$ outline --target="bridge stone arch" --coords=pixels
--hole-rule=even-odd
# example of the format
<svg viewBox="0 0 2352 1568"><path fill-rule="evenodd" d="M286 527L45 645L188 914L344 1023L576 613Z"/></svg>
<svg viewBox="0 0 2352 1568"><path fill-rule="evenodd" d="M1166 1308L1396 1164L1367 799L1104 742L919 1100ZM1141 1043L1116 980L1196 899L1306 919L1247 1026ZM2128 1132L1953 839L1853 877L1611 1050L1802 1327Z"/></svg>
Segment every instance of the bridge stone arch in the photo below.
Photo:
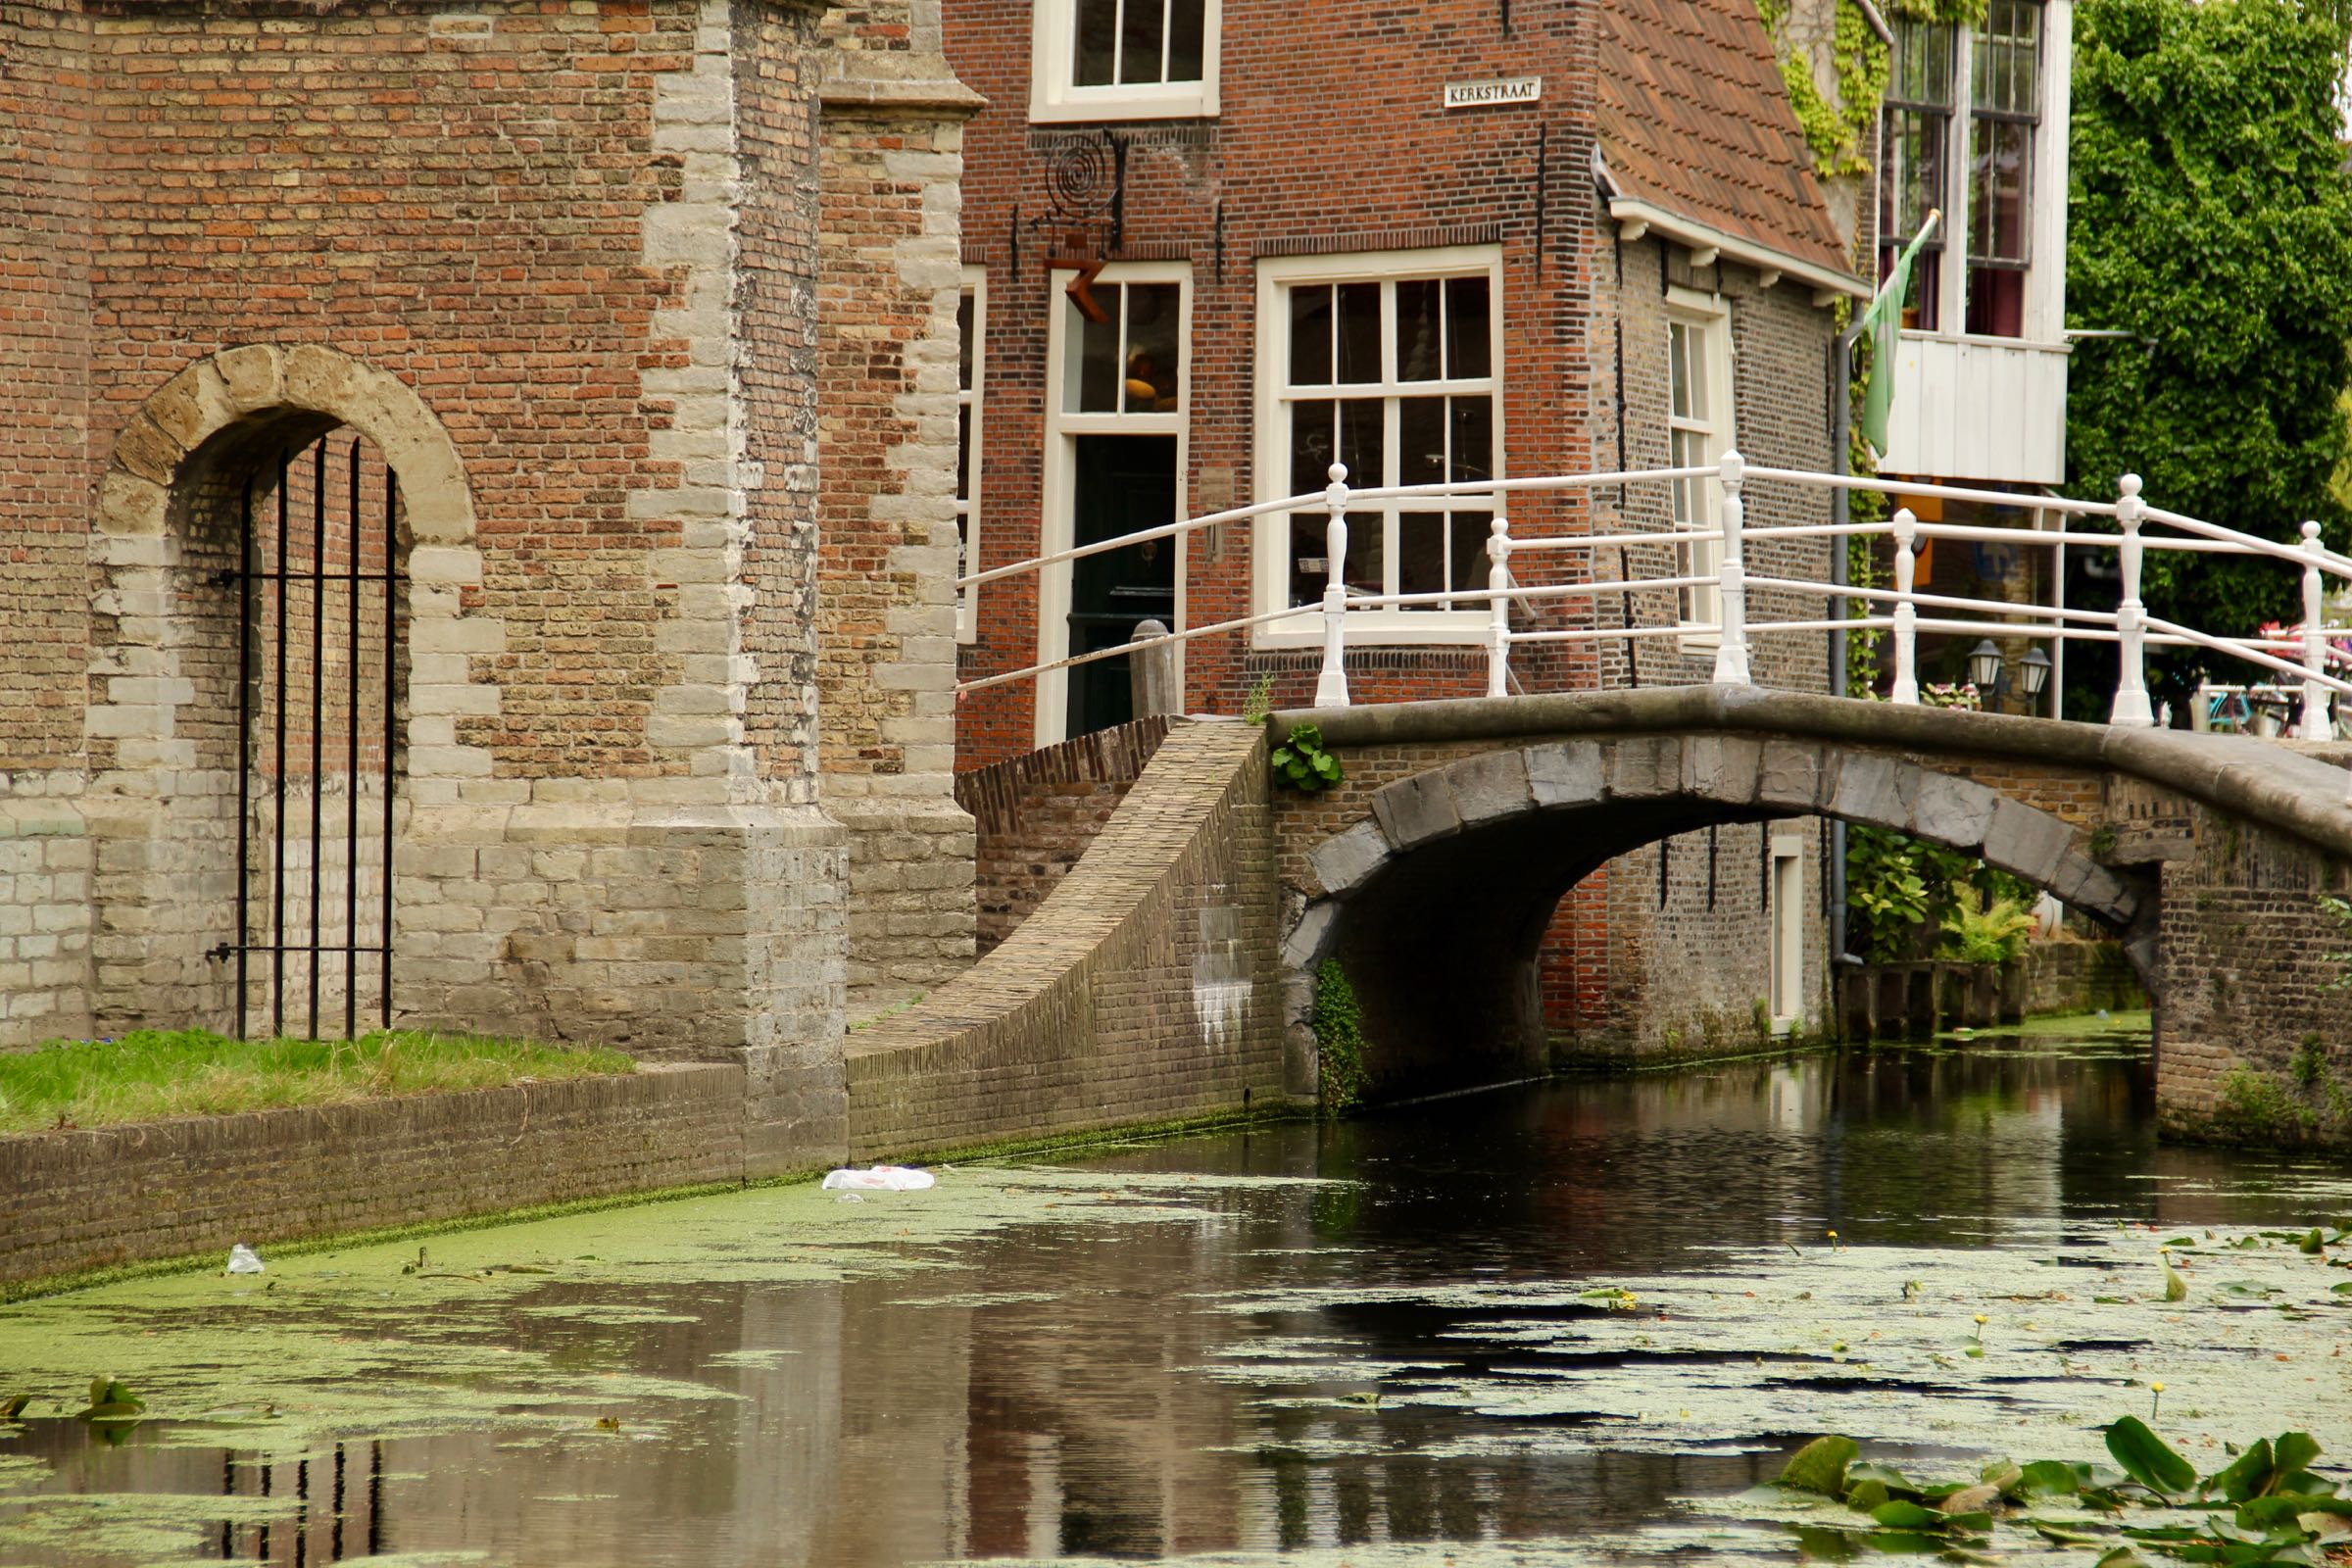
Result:
<svg viewBox="0 0 2352 1568"><path fill-rule="evenodd" d="M2254 881L2297 881L2313 892L2339 883L2352 833L2341 769L2261 743L1860 703L1728 686L1417 705L1275 715L1269 728L1316 722L1349 777L1330 795L1278 800L1286 919L1282 955L1294 1036L1303 1033L1317 964L1341 956L1365 1008L1368 1037L1418 1084L1542 1064L1545 1047L1537 980L1542 933L1561 895L1594 868L1642 844L1711 825L1825 816L1892 829L1967 852L2041 887L2119 932L2159 1005L2166 1040L2180 1038L2180 1001L2200 1026L2209 1019L2205 987L2180 983L2217 934L2198 925L2215 901L2202 882L2248 879L2218 864L2261 860ZM2317 900L2238 887L2284 917L2311 919ZM2167 909L2167 886L2179 888L2191 910Z"/></svg>

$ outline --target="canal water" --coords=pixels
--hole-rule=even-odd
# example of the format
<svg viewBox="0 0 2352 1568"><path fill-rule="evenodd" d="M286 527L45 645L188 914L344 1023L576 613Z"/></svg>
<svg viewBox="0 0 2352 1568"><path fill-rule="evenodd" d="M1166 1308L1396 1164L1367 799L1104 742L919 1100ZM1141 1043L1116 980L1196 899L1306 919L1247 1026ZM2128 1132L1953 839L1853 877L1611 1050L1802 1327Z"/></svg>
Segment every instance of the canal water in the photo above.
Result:
<svg viewBox="0 0 2352 1568"><path fill-rule="evenodd" d="M2352 1172L2343 1163L2156 1146L2146 1038L2125 1020L1967 1042L1525 1085L1406 1106L1338 1126L1288 1125L943 1171L931 1192L848 1198L800 1185L274 1260L264 1277L178 1276L0 1308L0 1392L35 1395L24 1422L0 1425L0 1565L276 1562L883 1565L994 1559L1328 1563L1786 1562L1848 1549L1782 1518L1753 1489L1817 1433L1851 1435L1869 1457L1960 1477L1990 1456L2104 1458L2099 1426L2126 1412L2149 1417L2206 1470L2229 1443L2297 1425L2352 1460L2352 1302L2335 1248L2311 1256L2286 1234L2352 1214ZM99 1373L145 1400L145 1420L100 1428L72 1417ZM2165 1246L2187 1294L2165 1299Z"/></svg>

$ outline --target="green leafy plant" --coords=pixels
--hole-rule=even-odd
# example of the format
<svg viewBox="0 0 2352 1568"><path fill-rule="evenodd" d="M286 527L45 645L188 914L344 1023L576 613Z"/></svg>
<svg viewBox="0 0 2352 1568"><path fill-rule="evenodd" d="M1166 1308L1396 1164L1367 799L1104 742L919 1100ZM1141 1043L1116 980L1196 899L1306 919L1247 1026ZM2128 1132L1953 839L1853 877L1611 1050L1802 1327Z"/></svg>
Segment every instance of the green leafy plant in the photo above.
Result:
<svg viewBox="0 0 2352 1568"><path fill-rule="evenodd" d="M2346 937L2352 938L2352 900L2329 895L2322 895L2318 901L2322 911L2336 921ZM2327 955L2327 961L2340 966L2338 975L2328 983L2327 990L2352 990L2352 950Z"/></svg>
<svg viewBox="0 0 2352 1568"><path fill-rule="evenodd" d="M1270 714L1274 674L1269 671L1260 674L1252 683L1243 705L1241 715L1244 722L1251 724L1262 724Z"/></svg>
<svg viewBox="0 0 2352 1568"><path fill-rule="evenodd" d="M1270 761L1276 781L1293 788L1310 792L1331 788L1344 780L1344 771L1338 759L1325 750L1317 726L1302 724L1294 727L1283 745L1273 749Z"/></svg>
<svg viewBox="0 0 2352 1568"><path fill-rule="evenodd" d="M1929 1483L1890 1465L1860 1459L1858 1445L1840 1436L1817 1437L1789 1458L1777 1483L1784 1491L1842 1503L1853 1523L1838 1524L1816 1513L1788 1522L1816 1547L1826 1527L1838 1549L1807 1555L1845 1557L1858 1545L1894 1553L1938 1554L1950 1560L1988 1561L2004 1525L2033 1532L2032 1548L2074 1547L2094 1552L2101 1568L2146 1562L2140 1550L2198 1564L2323 1563L2352 1533L2352 1500L2338 1495L2338 1483L2310 1469L2322 1447L2308 1433L2289 1432L2246 1446L2227 1466L2201 1479L2194 1465L2138 1418L2127 1415L2104 1427L2105 1446L2116 1467L2051 1459L2016 1463L2002 1457L1983 1465L1974 1479Z"/></svg>
<svg viewBox="0 0 2352 1568"><path fill-rule="evenodd" d="M1317 969L1311 1022L1317 1045L1319 1068L1319 1103L1324 1114L1335 1114L1360 1102L1369 1085L1359 1003L1337 958L1326 958Z"/></svg>
<svg viewBox="0 0 2352 1568"><path fill-rule="evenodd" d="M1952 903L1941 922L1944 955L1969 963L1999 964L2012 960L2023 952L2036 924L2034 914L2013 898L1989 899L1976 886L1964 884L1954 891Z"/></svg>

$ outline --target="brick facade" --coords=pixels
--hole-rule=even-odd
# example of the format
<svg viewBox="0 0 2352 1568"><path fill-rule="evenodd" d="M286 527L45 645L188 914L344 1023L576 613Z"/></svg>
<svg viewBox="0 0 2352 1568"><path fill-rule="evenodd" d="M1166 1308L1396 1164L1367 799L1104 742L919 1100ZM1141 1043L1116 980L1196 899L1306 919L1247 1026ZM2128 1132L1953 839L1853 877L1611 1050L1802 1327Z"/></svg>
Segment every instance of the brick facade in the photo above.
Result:
<svg viewBox="0 0 2352 1568"><path fill-rule="evenodd" d="M127 1024L228 1024L237 800L235 547L241 476L327 431L379 452L398 488L363 528L365 549L398 541L394 1012L405 1022L614 1043L646 1055L738 1059L747 1066L755 1164L807 1164L838 1152L845 1127L839 1043L852 964L917 983L964 962L970 946L969 825L949 793L952 431L956 129L970 97L946 77L927 5L823 8L760 0L495 0L461 11L390 0L12 0L1 7L0 309L11 322L0 547L10 565L0 720L0 1043ZM827 307L825 260L877 276L873 320ZM887 880L913 891L882 920L852 930L852 896Z"/></svg>
<svg viewBox="0 0 2352 1568"><path fill-rule="evenodd" d="M1612 100L1600 64L1610 28L1585 9L1496 8L1467 0L1417 7L1408 18L1352 0L1304 12L1232 0L1222 8L1217 115L1197 120L1031 124L1031 0L948 0L947 50L960 76L990 101L966 130L964 261L988 280L977 569L1036 556L1048 536L1048 366L1054 257L1189 264L1191 329L1180 509L1192 516L1257 500L1259 270L1289 258L1472 246L1500 252L1502 472L1519 476L1666 465L1668 285L1708 293L1727 310L1734 346L1737 446L1756 464L1830 466L1827 353L1834 320L1812 287L1720 256L1705 266L1658 233L1629 239L1594 184ZM1696 959L1744 998L1765 956L1755 870L1767 852L1753 827L1643 848L1596 871L1561 905L1551 936L1553 1023L1598 1040L1624 1034L1669 973L1679 985ZM1513 679L1532 692L1707 680L1712 654L1653 638L1629 657L1620 641L1527 644L1513 649ZM1262 682L1275 708L1308 705L1320 654L1240 635L1187 645L1185 709L1236 714ZM1475 644L1389 646L1353 633L1347 665L1356 704L1480 695L1485 660ZM1664 486L1519 495L1508 505L1514 537L1656 530L1668 524ZM1182 616L1193 626L1255 612L1251 523L1235 523L1182 544ZM1040 658L1036 577L984 584L960 669L966 680L1020 667ZM984 767L1039 743L1035 681L969 692L957 710L957 766ZM1756 680L1819 692L1829 678L1822 637L1759 638ZM1441 106L1446 83L1542 74L1539 102L1448 112ZM1616 601L1533 601L1520 629L1565 630L1617 624ZM1116 141L1122 173L1114 221L1069 194L1090 157ZM1725 103L1724 117L1759 116L1753 162L1770 167L1795 123L1780 98ZM1827 499L1760 489L1749 498L1751 523L1828 521ZM1826 578L1827 546L1759 545L1750 573ZM1585 574L1583 558L1557 554L1514 560L1519 580L1540 585ZM1819 600L1758 593L1750 618L1818 618ZM1672 623L1671 591L1635 598L1639 624ZM1832 220L1816 208L1787 243L1811 256ZM1767 181L1811 202L1811 173L1773 166ZM1671 550L1631 551L1633 572L1670 575ZM1753 34L1714 32L1698 48L1757 48L1763 32ZM1807 887L1823 881L1816 834L1804 841ZM1592 569L1616 576L1617 556L1600 551ZM1668 869L1667 906L1656 903L1660 859Z"/></svg>

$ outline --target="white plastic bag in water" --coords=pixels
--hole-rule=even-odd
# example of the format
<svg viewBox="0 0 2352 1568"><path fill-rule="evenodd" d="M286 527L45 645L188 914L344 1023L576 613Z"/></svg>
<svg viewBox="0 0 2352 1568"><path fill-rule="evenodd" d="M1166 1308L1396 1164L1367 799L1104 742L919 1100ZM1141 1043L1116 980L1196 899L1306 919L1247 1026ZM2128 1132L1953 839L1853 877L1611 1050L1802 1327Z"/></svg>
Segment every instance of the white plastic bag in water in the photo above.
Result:
<svg viewBox="0 0 2352 1568"><path fill-rule="evenodd" d="M251 1275L264 1273L266 1267L255 1250L243 1243L232 1245L225 1268L226 1273L232 1275Z"/></svg>
<svg viewBox="0 0 2352 1568"><path fill-rule="evenodd" d="M913 1168L878 1164L868 1169L838 1169L827 1174L822 1183L823 1190L848 1189L893 1191L918 1191L935 1186L935 1177L929 1172Z"/></svg>

